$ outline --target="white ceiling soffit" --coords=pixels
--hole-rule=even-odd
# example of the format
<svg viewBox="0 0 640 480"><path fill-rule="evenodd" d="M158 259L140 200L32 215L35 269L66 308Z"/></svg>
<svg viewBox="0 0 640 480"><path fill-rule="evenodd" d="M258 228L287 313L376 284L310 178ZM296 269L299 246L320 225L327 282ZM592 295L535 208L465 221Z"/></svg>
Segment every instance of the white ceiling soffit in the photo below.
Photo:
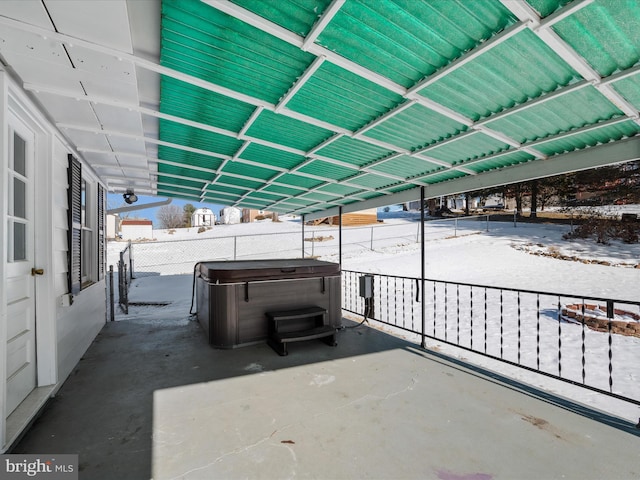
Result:
<svg viewBox="0 0 640 480"><path fill-rule="evenodd" d="M103 134L61 129L63 134L90 165L103 163L99 156L81 153L86 149L132 153L137 160L124 163L147 171L154 170L148 162L145 142L141 140L145 134L157 138L157 119L144 118L140 112L102 104L76 100L73 96L103 98L136 105L145 104L157 108L159 101L159 77L146 71L138 71L134 63L120 57L83 46L82 42L105 47L107 52L117 51L126 54L135 54L157 62L159 47L160 2L155 0L94 0L88 1L66 0L0 0L0 55L56 124L71 124L108 130L115 129L126 132L138 138L111 137ZM117 162L116 177L122 177L122 182L117 182L105 175L104 169L95 169L111 192L126 191L128 179L136 180L130 171L121 168L123 162ZM46 85L46 91L28 87ZM62 43L61 38L78 40L76 45L72 40ZM154 158L156 151L154 146L150 153ZM155 190L147 184L149 192Z"/></svg>

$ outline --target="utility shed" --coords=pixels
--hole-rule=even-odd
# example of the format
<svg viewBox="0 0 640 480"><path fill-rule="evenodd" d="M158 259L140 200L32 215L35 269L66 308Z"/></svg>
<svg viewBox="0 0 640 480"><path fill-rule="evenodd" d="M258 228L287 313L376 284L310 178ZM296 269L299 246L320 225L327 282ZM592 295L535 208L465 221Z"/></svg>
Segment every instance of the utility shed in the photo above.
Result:
<svg viewBox="0 0 640 480"><path fill-rule="evenodd" d="M208 227L215 225L216 217L212 210L208 208L198 208L193 212L191 219L191 225L194 227L199 227L203 226Z"/></svg>

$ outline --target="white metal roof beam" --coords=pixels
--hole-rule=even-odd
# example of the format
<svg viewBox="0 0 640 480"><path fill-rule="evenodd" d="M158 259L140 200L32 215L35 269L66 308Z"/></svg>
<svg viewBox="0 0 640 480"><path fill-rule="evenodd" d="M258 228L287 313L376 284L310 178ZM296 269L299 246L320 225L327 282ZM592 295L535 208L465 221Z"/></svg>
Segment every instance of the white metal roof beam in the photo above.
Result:
<svg viewBox="0 0 640 480"><path fill-rule="evenodd" d="M427 198L433 198L444 195L450 195L503 185L572 172L591 169L603 166L623 163L640 159L640 135L624 140L555 156L545 160L539 160L533 161L513 167L481 173L475 176L467 176L430 185L426 188ZM420 189L416 188L393 194L390 198L365 200L357 205L344 206L343 213L381 206L390 203L400 203L418 199L420 195ZM337 214L337 208L313 212L309 214L308 219L324 217Z"/></svg>
<svg viewBox="0 0 640 480"><path fill-rule="evenodd" d="M595 87L614 105L635 122L640 124L640 116L638 110L629 102L608 85L601 85L602 78L599 73L589 65L587 61L580 55L553 30L551 21L545 23L533 9L524 6L524 0L500 0L503 5L522 20L530 20L530 28L539 38L585 79L594 83ZM580 8L587 6L591 2L576 0L564 8L574 13Z"/></svg>
<svg viewBox="0 0 640 480"><path fill-rule="evenodd" d="M282 98L275 108L275 113L280 113L285 106L315 73L320 67L323 64L326 57L322 56L318 56L298 79L294 83L290 89Z"/></svg>
<svg viewBox="0 0 640 480"><path fill-rule="evenodd" d="M245 123L239 132L238 131L237 137L240 138L244 136L251 126L257 119L260 114L264 109L265 108L261 106L257 106L254 110L250 117Z"/></svg>
<svg viewBox="0 0 640 480"><path fill-rule="evenodd" d="M513 114L518 113L530 108L558 98L567 94L572 93L586 87L593 85L592 81L582 80L575 83L558 89L554 91L525 102L506 110L500 112L475 122L474 127L483 126L496 120L504 118Z"/></svg>
<svg viewBox="0 0 640 480"><path fill-rule="evenodd" d="M540 25L535 28L541 29L545 28L549 28L580 10L585 7L591 4L595 0L575 0L567 5L541 20L540 21Z"/></svg>
<svg viewBox="0 0 640 480"><path fill-rule="evenodd" d="M359 138L367 131L377 126L390 118L394 117L400 113L416 104L418 100L409 100L388 111L373 121L354 132L353 135L354 138Z"/></svg>
<svg viewBox="0 0 640 480"><path fill-rule="evenodd" d="M428 86L434 83L461 67L497 46L503 43L527 28L527 23L519 22L507 28L463 55L439 70L432 75L419 81L412 87L408 88L407 95L411 95Z"/></svg>
<svg viewBox="0 0 640 480"><path fill-rule="evenodd" d="M618 117L605 121L566 132L549 137L544 138L527 143L526 145L535 146L555 141L561 139L592 131L622 123L631 121L628 117L624 116L622 117Z"/></svg>
<svg viewBox="0 0 640 480"><path fill-rule="evenodd" d="M311 30L304 40L301 49L306 51L310 45L312 45L318 37L338 12L345 2L345 0L333 0L329 6L322 14L320 18L313 26Z"/></svg>

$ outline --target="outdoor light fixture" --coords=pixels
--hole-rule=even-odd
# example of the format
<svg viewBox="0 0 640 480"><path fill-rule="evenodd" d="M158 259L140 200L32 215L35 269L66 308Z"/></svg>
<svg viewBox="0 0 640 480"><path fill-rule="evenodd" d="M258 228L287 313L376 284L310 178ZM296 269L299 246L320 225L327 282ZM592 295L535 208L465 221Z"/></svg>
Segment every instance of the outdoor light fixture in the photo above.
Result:
<svg viewBox="0 0 640 480"><path fill-rule="evenodd" d="M124 194L123 195L124 201L128 204L132 204L136 202L137 202L138 198L133 191L133 189L128 189L126 193Z"/></svg>

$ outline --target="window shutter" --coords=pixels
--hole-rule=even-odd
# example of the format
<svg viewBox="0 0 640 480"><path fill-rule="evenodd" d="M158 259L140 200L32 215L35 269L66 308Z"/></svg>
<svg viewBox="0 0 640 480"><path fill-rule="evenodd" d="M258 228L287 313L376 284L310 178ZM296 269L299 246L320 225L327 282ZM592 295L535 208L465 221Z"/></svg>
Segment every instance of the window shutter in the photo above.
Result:
<svg viewBox="0 0 640 480"><path fill-rule="evenodd" d="M98 270L99 280L103 280L105 273L105 197L105 189L100 185L98 185L97 213L98 217L97 221L98 227Z"/></svg>
<svg viewBox="0 0 640 480"><path fill-rule="evenodd" d="M73 294L79 293L81 289L81 231L82 227L81 222L81 193L82 167L80 162L69 153L68 182L68 285L69 291Z"/></svg>

